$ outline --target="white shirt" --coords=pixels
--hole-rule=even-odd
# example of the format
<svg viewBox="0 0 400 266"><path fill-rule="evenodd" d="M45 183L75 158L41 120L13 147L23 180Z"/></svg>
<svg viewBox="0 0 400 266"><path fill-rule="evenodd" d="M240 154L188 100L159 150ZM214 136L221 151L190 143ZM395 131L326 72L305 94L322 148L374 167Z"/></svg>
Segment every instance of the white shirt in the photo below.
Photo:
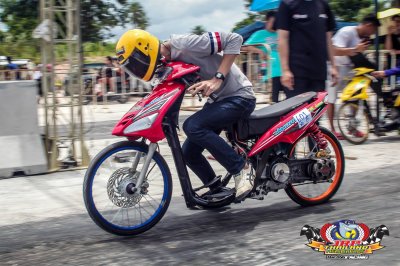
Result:
<svg viewBox="0 0 400 266"><path fill-rule="evenodd" d="M342 28L341 28L333 37L332 41L334 46L341 48L353 48L357 46L361 41L357 31L357 26L347 26ZM335 56L335 61L338 66L341 65L351 65L351 62L348 56Z"/></svg>

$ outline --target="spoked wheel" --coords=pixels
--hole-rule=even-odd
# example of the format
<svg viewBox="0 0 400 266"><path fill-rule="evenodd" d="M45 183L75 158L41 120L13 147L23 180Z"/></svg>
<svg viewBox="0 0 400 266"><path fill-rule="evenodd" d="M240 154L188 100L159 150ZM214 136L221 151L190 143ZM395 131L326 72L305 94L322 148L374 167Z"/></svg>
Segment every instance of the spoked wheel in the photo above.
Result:
<svg viewBox="0 0 400 266"><path fill-rule="evenodd" d="M358 104L347 102L342 105L339 110L338 115L338 123L339 129L344 138L348 141L353 144L361 144L368 139L369 131L369 121L367 113Z"/></svg>
<svg viewBox="0 0 400 266"><path fill-rule="evenodd" d="M148 146L144 144L135 142L124 141L108 146L95 157L85 175L83 191L85 204L88 212L90 216L97 225L108 232L119 235L136 235L145 232L155 225L164 215L170 203L172 191L172 183L170 171L165 161L157 151L154 154L150 163L141 187L136 186L140 174L144 166L144 162L147 156Z"/></svg>
<svg viewBox="0 0 400 266"><path fill-rule="evenodd" d="M289 184L285 191L292 200L303 206L311 206L324 203L333 197L339 188L344 176L345 162L343 150L337 138L328 130L326 128L320 127L320 129L325 138L328 142L328 148L331 152L328 157L335 163L335 172L332 178L327 180L314 182L312 181L306 181L302 183ZM317 144L309 135L305 135L296 142L291 151L290 156L294 159L306 159L309 155L319 151Z"/></svg>

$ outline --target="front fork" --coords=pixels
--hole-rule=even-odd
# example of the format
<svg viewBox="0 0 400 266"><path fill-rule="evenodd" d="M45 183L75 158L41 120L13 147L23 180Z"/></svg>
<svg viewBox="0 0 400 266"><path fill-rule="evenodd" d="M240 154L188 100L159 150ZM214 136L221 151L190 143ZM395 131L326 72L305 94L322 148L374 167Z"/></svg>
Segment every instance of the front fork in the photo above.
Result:
<svg viewBox="0 0 400 266"><path fill-rule="evenodd" d="M147 155L145 158L143 167L141 171L138 179L136 183L135 187L132 188L132 192L135 193L140 193L140 189L142 185L148 170L150 164L158 145L156 144L158 143L150 143L148 150ZM142 153L141 152L137 152L134 160L132 166L132 171L135 172L139 162L142 155Z"/></svg>

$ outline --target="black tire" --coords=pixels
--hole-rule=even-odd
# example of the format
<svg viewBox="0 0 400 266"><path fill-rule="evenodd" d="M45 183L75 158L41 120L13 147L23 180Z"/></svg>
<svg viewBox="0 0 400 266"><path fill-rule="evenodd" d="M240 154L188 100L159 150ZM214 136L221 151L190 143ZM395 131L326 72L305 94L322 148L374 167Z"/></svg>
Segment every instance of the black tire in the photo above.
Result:
<svg viewBox="0 0 400 266"><path fill-rule="evenodd" d="M351 102L346 102L340 106L337 116L338 116L337 122L341 135L349 142L353 144L358 145L363 143L368 139L369 131L369 125L370 121L369 120L368 115L364 110L363 114L363 118L365 121L367 128L366 132L363 132L365 136L361 137L356 137L349 133L349 125L344 125L341 123L345 116L345 112L346 108L353 106L352 108L357 109L358 107L359 109L358 104Z"/></svg>
<svg viewBox="0 0 400 266"><path fill-rule="evenodd" d="M338 169L338 162L336 162L336 171L333 182L324 193L314 198L309 198L305 197L299 193L293 185L289 184L285 190L288 196L295 202L302 206L312 206L325 203L331 199L335 195L339 188L342 182L344 177L345 165L345 159L342 147L340 142L333 133L323 127L319 127L322 133L335 150L335 154L340 157L340 169ZM291 156L297 143L298 143L304 138L310 138L306 135L298 140L293 146L290 156ZM310 187L315 184L309 184Z"/></svg>
<svg viewBox="0 0 400 266"><path fill-rule="evenodd" d="M93 181L99 168L105 160L120 151L139 151L144 153L148 153L148 146L142 143L126 141L122 141L108 146L99 153L92 161L85 175L83 186L83 195L86 208L93 221L101 228L110 233L123 236L133 236L144 232L148 230L158 223L164 215L168 208L171 200L172 192L172 182L170 170L167 164L161 155L156 151L152 159L155 161L154 166L158 166L161 171L164 187L162 195L162 199L157 209L153 207L155 212L150 218L143 223L142 220L142 216L140 213L140 221L142 224L130 227L117 225L107 220L99 211L96 206L92 193ZM142 201L142 197L140 197L139 204L139 210L140 208L140 201ZM127 208L124 205L121 209ZM116 204L115 204L111 208L115 208ZM109 199L112 204L113 202ZM149 185L150 190L151 185Z"/></svg>

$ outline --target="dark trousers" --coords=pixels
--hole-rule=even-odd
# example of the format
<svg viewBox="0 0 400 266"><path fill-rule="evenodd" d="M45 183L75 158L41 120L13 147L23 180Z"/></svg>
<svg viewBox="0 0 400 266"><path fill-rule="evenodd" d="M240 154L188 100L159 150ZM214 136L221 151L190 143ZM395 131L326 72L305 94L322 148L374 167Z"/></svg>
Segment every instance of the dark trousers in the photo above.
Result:
<svg viewBox="0 0 400 266"><path fill-rule="evenodd" d="M324 80L317 80L302 78L296 78L295 76L294 81L294 90L292 90L286 89L286 92L287 98L290 98L309 91L320 92L325 91L326 87L326 81Z"/></svg>
<svg viewBox="0 0 400 266"><path fill-rule="evenodd" d="M272 102L279 102L279 95L280 91L282 91L286 93L286 89L282 84L280 79L282 78L280 77L273 77L272 80Z"/></svg>
<svg viewBox="0 0 400 266"><path fill-rule="evenodd" d="M206 148L210 153L230 174L235 174L241 171L245 163L243 158L235 152L229 144L222 138L219 135L223 129L232 125L240 119L247 118L253 111L255 107L255 99L248 99L240 97L229 97L213 103L206 103L202 109L188 118L183 125L183 129L187 136L187 139L182 147L184 156L186 163L189 167L201 180L205 184L209 182L217 176L207 160L202 153Z"/></svg>

